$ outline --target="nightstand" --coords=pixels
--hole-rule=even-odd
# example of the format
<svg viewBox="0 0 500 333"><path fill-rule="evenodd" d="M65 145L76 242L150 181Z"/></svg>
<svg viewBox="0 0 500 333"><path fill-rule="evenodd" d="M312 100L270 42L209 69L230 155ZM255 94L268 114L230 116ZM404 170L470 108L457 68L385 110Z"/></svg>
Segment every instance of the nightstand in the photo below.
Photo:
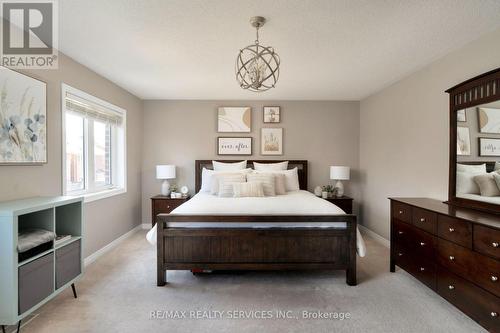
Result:
<svg viewBox="0 0 500 333"><path fill-rule="evenodd" d="M154 226L156 222L155 220L157 215L163 213L167 214L183 203L189 200L189 196L186 198L172 198L169 196L158 195L151 198L152 204L152 226Z"/></svg>
<svg viewBox="0 0 500 333"><path fill-rule="evenodd" d="M353 198L347 196L344 196L340 197L334 197L326 199L324 199L334 204L340 208L345 211L346 214L352 214L352 212Z"/></svg>

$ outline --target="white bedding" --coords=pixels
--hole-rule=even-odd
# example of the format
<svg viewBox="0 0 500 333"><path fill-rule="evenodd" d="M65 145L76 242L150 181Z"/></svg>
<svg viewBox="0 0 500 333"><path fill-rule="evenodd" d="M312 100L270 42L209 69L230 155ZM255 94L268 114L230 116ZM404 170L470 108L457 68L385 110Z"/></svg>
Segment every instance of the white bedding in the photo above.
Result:
<svg viewBox="0 0 500 333"><path fill-rule="evenodd" d="M188 215L341 215L345 213L342 209L327 201L317 197L309 191L302 191L287 192L287 194L273 197L224 198L201 192L196 195L185 203L173 210L171 214ZM346 222L319 222L315 223L293 222L281 223L283 222L268 222L264 223L248 222L243 223L239 222L232 223L228 222L210 223L198 222L194 221L189 223L169 223L167 227L200 228L204 227L217 228L270 228L274 227L287 228L302 228L306 227L325 228L346 228ZM359 256L364 257L366 250L364 242L361 235L358 230L357 235L357 252ZM148 241L152 244L156 244L156 225L147 234Z"/></svg>

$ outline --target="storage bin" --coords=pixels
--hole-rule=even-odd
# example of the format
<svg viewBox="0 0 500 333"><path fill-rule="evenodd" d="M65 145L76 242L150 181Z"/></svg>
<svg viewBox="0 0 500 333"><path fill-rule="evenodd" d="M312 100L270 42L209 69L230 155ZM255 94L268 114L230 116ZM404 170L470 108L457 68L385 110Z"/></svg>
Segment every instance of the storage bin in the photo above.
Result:
<svg viewBox="0 0 500 333"><path fill-rule="evenodd" d="M19 314L23 313L52 294L54 290L54 254L50 253L32 261L19 267L18 272L18 286L19 292L18 301L19 299L18 308Z"/></svg>
<svg viewBox="0 0 500 333"><path fill-rule="evenodd" d="M56 250L56 289L60 288L73 279L78 276L81 272L81 241L77 240Z"/></svg>

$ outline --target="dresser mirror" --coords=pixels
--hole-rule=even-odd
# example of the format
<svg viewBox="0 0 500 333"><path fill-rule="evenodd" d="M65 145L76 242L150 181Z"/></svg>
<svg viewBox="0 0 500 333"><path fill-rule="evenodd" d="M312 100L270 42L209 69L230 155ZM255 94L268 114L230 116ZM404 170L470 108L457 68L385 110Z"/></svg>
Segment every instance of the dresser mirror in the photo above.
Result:
<svg viewBox="0 0 500 333"><path fill-rule="evenodd" d="M450 94L450 150L449 203L453 205L483 210L491 212L500 213L500 68L466 81L446 91Z"/></svg>

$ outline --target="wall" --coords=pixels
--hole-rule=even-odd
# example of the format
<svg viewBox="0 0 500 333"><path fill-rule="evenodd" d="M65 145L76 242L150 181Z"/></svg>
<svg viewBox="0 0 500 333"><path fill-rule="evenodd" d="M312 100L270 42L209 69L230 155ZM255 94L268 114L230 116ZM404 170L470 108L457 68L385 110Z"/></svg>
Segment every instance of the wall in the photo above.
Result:
<svg viewBox="0 0 500 333"><path fill-rule="evenodd" d="M447 55L397 83L361 101L360 108L360 162L362 201L361 218L366 226L385 238L389 239L389 196L412 196L429 197L443 200L447 199L448 177L448 137L449 133L448 116L448 96L444 91L448 88L470 78L500 66L500 29Z"/></svg>
<svg viewBox="0 0 500 333"><path fill-rule="evenodd" d="M32 70L23 72L47 83L47 121L48 163L40 166L0 166L0 201L11 200L35 196L56 196L62 194L62 140L61 83L65 83L123 108L127 110L127 176L128 190L126 194L100 200L85 204L85 221L84 228L85 244L84 255L88 256L128 231L140 223L140 199L142 131L142 101L126 91L59 52L59 70Z"/></svg>
<svg viewBox="0 0 500 333"><path fill-rule="evenodd" d="M216 138L223 135L217 133L217 107L222 106L252 106L252 131L241 136L253 136L253 154L240 159L305 159L309 161L309 189L329 183L329 165L347 165L353 167L352 180L346 183L346 194L359 198L357 169L359 156L359 102L265 101L144 101L143 189L142 208L143 223L151 223L151 208L150 197L159 193L161 181L155 179L155 164L175 164L177 168L177 185L187 185L192 192L194 188L194 160L199 159L238 159L238 156L216 156ZM261 127L284 127L284 156L260 156L260 131ZM263 124L262 109L264 105L280 105L282 122L278 124ZM229 134L225 136L236 136Z"/></svg>

